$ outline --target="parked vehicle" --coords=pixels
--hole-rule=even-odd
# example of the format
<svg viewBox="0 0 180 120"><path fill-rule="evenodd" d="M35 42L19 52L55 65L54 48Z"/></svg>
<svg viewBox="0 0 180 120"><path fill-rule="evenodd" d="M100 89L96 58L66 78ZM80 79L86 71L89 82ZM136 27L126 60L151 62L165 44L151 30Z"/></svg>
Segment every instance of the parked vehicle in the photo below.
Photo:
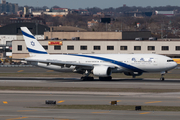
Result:
<svg viewBox="0 0 180 120"><path fill-rule="evenodd" d="M140 37L134 39L137 41L144 40Z"/></svg>
<svg viewBox="0 0 180 120"><path fill-rule="evenodd" d="M158 39L155 37L149 37L150 42L151 41L156 40Z"/></svg>

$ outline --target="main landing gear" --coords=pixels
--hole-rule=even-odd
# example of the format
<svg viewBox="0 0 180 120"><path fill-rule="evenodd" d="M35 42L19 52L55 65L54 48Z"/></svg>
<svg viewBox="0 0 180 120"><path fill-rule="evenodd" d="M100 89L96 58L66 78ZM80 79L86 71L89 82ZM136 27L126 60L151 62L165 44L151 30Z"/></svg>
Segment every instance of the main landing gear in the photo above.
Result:
<svg viewBox="0 0 180 120"><path fill-rule="evenodd" d="M108 77L99 77L99 80L102 81L111 81L112 79L112 77L110 76Z"/></svg>
<svg viewBox="0 0 180 120"><path fill-rule="evenodd" d="M86 76L85 77L81 77L81 80L86 81L94 81L94 77L90 77ZM112 79L111 75L110 77L99 77L99 80L102 81L111 81Z"/></svg>
<svg viewBox="0 0 180 120"><path fill-rule="evenodd" d="M93 81L94 79L94 77L89 77L90 71L88 70L85 71L85 76L80 78L82 79L80 80L87 81Z"/></svg>
<svg viewBox="0 0 180 120"><path fill-rule="evenodd" d="M84 81L94 81L94 77L89 77L90 71L86 70L84 75L86 76L81 77L81 80ZM112 77L110 76L106 77L99 77L99 80L102 81L111 81L112 79Z"/></svg>

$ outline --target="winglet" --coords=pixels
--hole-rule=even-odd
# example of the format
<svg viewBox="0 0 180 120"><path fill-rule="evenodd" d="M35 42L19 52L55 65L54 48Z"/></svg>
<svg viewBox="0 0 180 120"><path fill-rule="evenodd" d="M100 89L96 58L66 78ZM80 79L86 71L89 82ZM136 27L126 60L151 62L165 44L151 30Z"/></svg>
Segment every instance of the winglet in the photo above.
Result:
<svg viewBox="0 0 180 120"><path fill-rule="evenodd" d="M38 55L43 54L49 54L47 52L42 46L36 39L33 34L29 31L27 27L21 27L21 29L26 45L28 50L30 54L30 56Z"/></svg>

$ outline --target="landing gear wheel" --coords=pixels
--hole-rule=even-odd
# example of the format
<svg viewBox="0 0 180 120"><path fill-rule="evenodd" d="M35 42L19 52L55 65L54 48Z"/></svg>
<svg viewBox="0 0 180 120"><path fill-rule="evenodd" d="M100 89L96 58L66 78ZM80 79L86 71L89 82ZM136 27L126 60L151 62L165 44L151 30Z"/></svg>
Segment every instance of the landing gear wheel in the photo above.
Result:
<svg viewBox="0 0 180 120"><path fill-rule="evenodd" d="M111 75L110 77L99 77L99 80L102 81L111 81L112 79Z"/></svg>
<svg viewBox="0 0 180 120"><path fill-rule="evenodd" d="M163 81L166 79L163 77L161 77L160 80Z"/></svg>

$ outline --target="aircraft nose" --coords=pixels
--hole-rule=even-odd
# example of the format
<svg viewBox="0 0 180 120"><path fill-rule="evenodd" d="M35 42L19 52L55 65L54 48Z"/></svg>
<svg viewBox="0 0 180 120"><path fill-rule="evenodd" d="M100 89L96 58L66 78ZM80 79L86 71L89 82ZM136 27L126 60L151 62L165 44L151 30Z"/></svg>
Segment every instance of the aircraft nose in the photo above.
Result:
<svg viewBox="0 0 180 120"><path fill-rule="evenodd" d="M178 64L175 62L171 65L172 69L176 67L177 67Z"/></svg>
<svg viewBox="0 0 180 120"><path fill-rule="evenodd" d="M178 66L178 65L175 61L174 64L174 68Z"/></svg>

